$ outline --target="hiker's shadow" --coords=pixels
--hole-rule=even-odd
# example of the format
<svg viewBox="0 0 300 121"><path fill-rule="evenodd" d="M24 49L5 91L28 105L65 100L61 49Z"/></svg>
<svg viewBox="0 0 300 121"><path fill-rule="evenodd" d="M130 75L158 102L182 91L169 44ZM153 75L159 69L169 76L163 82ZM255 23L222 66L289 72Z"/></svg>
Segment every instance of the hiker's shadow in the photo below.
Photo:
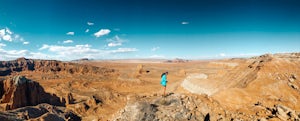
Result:
<svg viewBox="0 0 300 121"><path fill-rule="evenodd" d="M168 93L167 92L166 97L174 94L173 92L169 92L171 93Z"/></svg>

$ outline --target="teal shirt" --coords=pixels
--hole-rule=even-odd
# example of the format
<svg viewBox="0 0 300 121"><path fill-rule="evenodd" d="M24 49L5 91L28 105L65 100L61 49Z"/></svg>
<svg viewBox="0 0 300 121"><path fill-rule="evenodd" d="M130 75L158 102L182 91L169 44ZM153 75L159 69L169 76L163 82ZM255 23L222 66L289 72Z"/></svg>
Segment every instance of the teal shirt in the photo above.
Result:
<svg viewBox="0 0 300 121"><path fill-rule="evenodd" d="M166 86L167 84L167 76L164 74L161 79L161 84L162 86Z"/></svg>

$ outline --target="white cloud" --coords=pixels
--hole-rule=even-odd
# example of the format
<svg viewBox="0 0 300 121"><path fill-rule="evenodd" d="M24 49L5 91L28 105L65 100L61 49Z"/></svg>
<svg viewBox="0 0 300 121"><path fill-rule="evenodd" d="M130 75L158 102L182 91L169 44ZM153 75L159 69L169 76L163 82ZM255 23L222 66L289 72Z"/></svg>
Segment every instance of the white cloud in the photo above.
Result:
<svg viewBox="0 0 300 121"><path fill-rule="evenodd" d="M12 50L8 51L1 49L0 48L0 53L3 57L4 59L7 58L14 58L15 57L16 58L21 57L28 54L28 51L26 50Z"/></svg>
<svg viewBox="0 0 300 121"><path fill-rule="evenodd" d="M92 48L92 46L88 44L71 46L50 45L45 44L41 47L39 48L39 52L33 52L26 50L5 50L1 47L7 46L5 45L6 44L0 43L0 53L1 57L0 60L13 60L20 57L30 58L37 59L45 59L66 60L72 60L82 58L94 58L98 59L101 58L114 57L115 54L124 54L138 51L138 49L134 48L125 48L111 49L113 50L107 49L108 50L96 49ZM25 43L27 42L22 42Z"/></svg>
<svg viewBox="0 0 300 121"><path fill-rule="evenodd" d="M40 48L38 49L40 50L44 50L49 48L49 45L45 44Z"/></svg>
<svg viewBox="0 0 300 121"><path fill-rule="evenodd" d="M122 46L122 44L126 41L122 39L117 35L112 38L107 40L109 43L108 42L108 47L111 47Z"/></svg>
<svg viewBox="0 0 300 121"><path fill-rule="evenodd" d="M202 57L205 58L226 58L224 57L229 58L236 58L245 57L249 57L261 55L262 54L254 53L243 53L237 54L239 53L233 54L229 54L221 53L219 54L214 57Z"/></svg>
<svg viewBox="0 0 300 121"><path fill-rule="evenodd" d="M135 48L119 48L116 50L112 50L108 52L111 53L121 53L134 52L139 50Z"/></svg>
<svg viewBox="0 0 300 121"><path fill-rule="evenodd" d="M156 51L161 48L159 47L154 47L150 50L152 51Z"/></svg>
<svg viewBox="0 0 300 121"><path fill-rule="evenodd" d="M163 55L152 55L148 58L160 59L167 58Z"/></svg>
<svg viewBox="0 0 300 121"><path fill-rule="evenodd" d="M1 29L0 32L0 37L2 38L5 34L5 29Z"/></svg>
<svg viewBox="0 0 300 121"><path fill-rule="evenodd" d="M67 40L63 41L64 44L71 43L73 43L73 40Z"/></svg>
<svg viewBox="0 0 300 121"><path fill-rule="evenodd" d="M186 25L190 23L188 22L185 21L181 22L181 24Z"/></svg>
<svg viewBox="0 0 300 121"><path fill-rule="evenodd" d="M97 32L95 34L94 32L94 36L98 37L96 38L109 34L111 31L108 29L102 29Z"/></svg>
<svg viewBox="0 0 300 121"><path fill-rule="evenodd" d="M113 50L109 50L93 49L91 45L86 44L84 45L66 46L51 45L47 45L45 44L38 50L45 50L52 53L56 56L52 56L53 59L66 60L72 60L80 58L99 58L104 57L102 58L108 57L112 57L109 55L113 54L124 53L135 52L139 50L135 48L120 48Z"/></svg>
<svg viewBox="0 0 300 121"><path fill-rule="evenodd" d="M26 41L23 42L24 45L28 45L30 43Z"/></svg>
<svg viewBox="0 0 300 121"><path fill-rule="evenodd" d="M65 34L70 35L74 35L76 33L74 32L68 32Z"/></svg>
<svg viewBox="0 0 300 121"><path fill-rule="evenodd" d="M21 36L17 34L13 37L16 39L19 39L20 37Z"/></svg>
<svg viewBox="0 0 300 121"><path fill-rule="evenodd" d="M24 39L24 38L21 37L20 40L22 42L26 41Z"/></svg>
<svg viewBox="0 0 300 121"><path fill-rule="evenodd" d="M83 45L67 46L50 45L49 45L45 44L38 50L43 50L47 49L52 52L69 53L65 51L79 52L82 52L88 50L90 50L91 45L87 44Z"/></svg>
<svg viewBox="0 0 300 121"><path fill-rule="evenodd" d="M85 32L88 33L89 31L89 29L86 29Z"/></svg>
<svg viewBox="0 0 300 121"><path fill-rule="evenodd" d="M51 45L47 45L45 44L38 50L45 50L51 53L56 56L48 56L52 58L52 59L67 60L72 60L82 58L95 58L100 56L101 58L101 54L103 54L101 50L93 49L92 50L91 45L86 44L84 45L66 46Z"/></svg>
<svg viewBox="0 0 300 121"><path fill-rule="evenodd" d="M14 33L10 31L9 28L6 27L6 33L10 35Z"/></svg>
<svg viewBox="0 0 300 121"><path fill-rule="evenodd" d="M11 42L13 41L20 42L21 41L22 42L25 40L18 34L14 34L14 32L13 32L8 28L7 27L3 29L0 29L0 40L3 40Z"/></svg>
<svg viewBox="0 0 300 121"><path fill-rule="evenodd" d="M42 53L39 53L31 52L27 50L8 50L10 51L4 50L0 48L0 53L1 57L0 60L13 60L20 57L23 57L35 59L46 59L47 55Z"/></svg>
<svg viewBox="0 0 300 121"><path fill-rule="evenodd" d="M12 40L11 35L7 35L9 34L5 35L2 37L3 40L12 42Z"/></svg>
<svg viewBox="0 0 300 121"><path fill-rule="evenodd" d="M12 37L11 36L12 32L7 28L3 29L1 29L0 32L0 40L10 41L11 42L12 41Z"/></svg>
<svg viewBox="0 0 300 121"><path fill-rule="evenodd" d="M219 56L224 57L227 55L224 53L220 53Z"/></svg>
<svg viewBox="0 0 300 121"><path fill-rule="evenodd" d="M91 22L87 22L87 23L89 26L93 26L95 24Z"/></svg>
<svg viewBox="0 0 300 121"><path fill-rule="evenodd" d="M0 48L6 46L6 44L0 43Z"/></svg>
<svg viewBox="0 0 300 121"><path fill-rule="evenodd" d="M112 42L108 44L109 47L113 47L120 46L123 44L121 43L114 43Z"/></svg>

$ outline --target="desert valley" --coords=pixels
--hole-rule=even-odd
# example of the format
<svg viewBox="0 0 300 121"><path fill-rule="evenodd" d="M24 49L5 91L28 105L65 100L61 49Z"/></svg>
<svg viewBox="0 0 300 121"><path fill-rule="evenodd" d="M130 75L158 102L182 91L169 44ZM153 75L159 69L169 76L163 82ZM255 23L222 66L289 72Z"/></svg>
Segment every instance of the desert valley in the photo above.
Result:
<svg viewBox="0 0 300 121"><path fill-rule="evenodd" d="M300 120L300 53L285 53L283 54L269 54L248 58L238 58L215 60L185 60L181 59L167 60L144 59L142 60L88 60L88 59L72 61L38 60L34 59L20 58L16 60L0 62L0 120L68 120L72 121L81 120L91 121L104 120L127 121L141 121L163 120L176 121L189 120L196 121L200 120L225 121L256 120L262 121L269 120L273 121L282 120ZM161 73L169 71L167 90L168 96L162 97L163 89L160 83Z"/></svg>

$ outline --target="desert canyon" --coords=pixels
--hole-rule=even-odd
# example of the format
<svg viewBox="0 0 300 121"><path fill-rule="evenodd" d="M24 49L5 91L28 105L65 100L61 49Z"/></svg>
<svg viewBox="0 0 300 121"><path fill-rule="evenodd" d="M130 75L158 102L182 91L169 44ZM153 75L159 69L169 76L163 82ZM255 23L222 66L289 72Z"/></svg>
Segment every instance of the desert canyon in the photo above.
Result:
<svg viewBox="0 0 300 121"><path fill-rule="evenodd" d="M300 121L300 53L283 53L281 54L269 54L248 58L235 58L215 60L185 60L181 59L167 60L144 59L138 60L92 60L84 59L73 61L39 60L35 59L19 58L15 60L7 61L0 61L0 120L14 121L19 120L45 121L52 120L58 121L63 120L76 121L80 120L89 121L101 121L105 120L124 121L150 121L154 120L173 121L210 121L264 121L268 120L273 121ZM160 79L161 73L169 71L167 88L168 96L162 97L163 89L160 83Z"/></svg>

